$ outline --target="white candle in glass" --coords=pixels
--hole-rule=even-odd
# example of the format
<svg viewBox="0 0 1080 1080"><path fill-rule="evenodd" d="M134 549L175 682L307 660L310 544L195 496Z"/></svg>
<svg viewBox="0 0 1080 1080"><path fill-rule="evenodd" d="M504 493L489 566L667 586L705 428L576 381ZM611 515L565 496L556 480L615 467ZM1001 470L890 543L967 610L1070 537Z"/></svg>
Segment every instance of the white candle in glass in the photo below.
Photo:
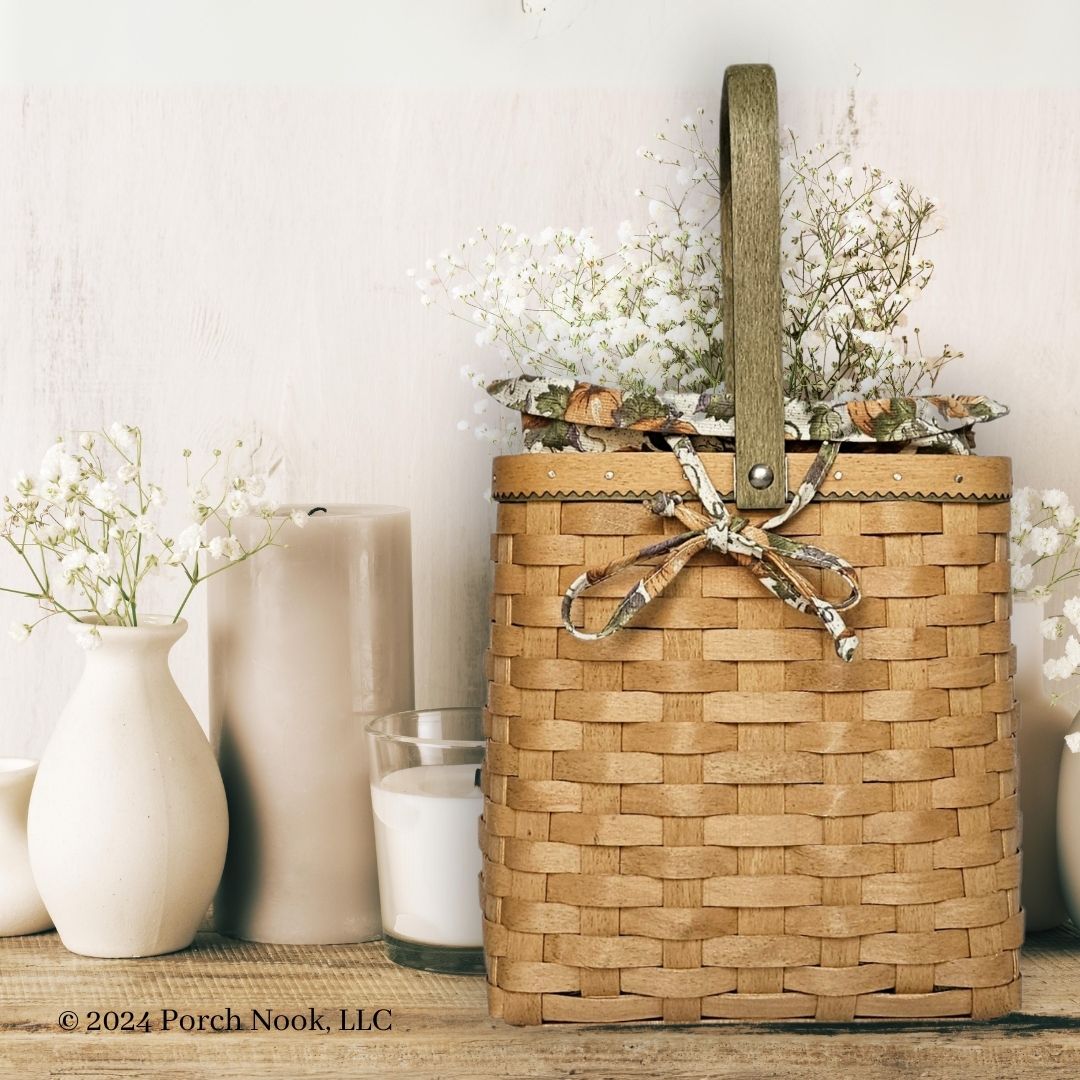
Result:
<svg viewBox="0 0 1080 1080"><path fill-rule="evenodd" d="M478 823L484 800L474 780L479 767L474 764L419 765L389 773L371 786L377 849L384 932L407 941L454 947L482 947L482 921L478 889L481 859L477 838Z"/></svg>

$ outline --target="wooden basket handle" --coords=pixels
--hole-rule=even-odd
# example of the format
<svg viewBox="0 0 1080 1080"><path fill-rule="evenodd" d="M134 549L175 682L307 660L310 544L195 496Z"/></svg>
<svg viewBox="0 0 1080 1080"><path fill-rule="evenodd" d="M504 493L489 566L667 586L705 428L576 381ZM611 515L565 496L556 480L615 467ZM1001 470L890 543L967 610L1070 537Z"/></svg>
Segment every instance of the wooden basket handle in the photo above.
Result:
<svg viewBox="0 0 1080 1080"><path fill-rule="evenodd" d="M776 72L767 64L728 66L724 75L720 122L721 232L724 304L724 344L728 379L733 379L735 418L735 495L737 507L753 509L782 507L787 489L784 448L781 343L780 222Z"/></svg>

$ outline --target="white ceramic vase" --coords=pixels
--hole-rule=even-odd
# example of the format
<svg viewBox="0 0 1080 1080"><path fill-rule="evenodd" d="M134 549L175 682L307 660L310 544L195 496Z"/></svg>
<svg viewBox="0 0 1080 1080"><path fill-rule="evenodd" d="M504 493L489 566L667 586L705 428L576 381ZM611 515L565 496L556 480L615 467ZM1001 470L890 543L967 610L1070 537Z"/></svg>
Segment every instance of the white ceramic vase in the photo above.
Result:
<svg viewBox="0 0 1080 1080"><path fill-rule="evenodd" d="M1066 907L1073 923L1080 927L1080 713L1078 713L1067 733L1070 743L1075 750L1067 746L1063 750L1060 763L1057 811L1057 843L1061 885Z"/></svg>
<svg viewBox="0 0 1080 1080"><path fill-rule="evenodd" d="M22 758L0 758L0 936L11 936L37 933L51 928L52 922L42 902L33 878L29 861L26 830L28 806L38 762Z"/></svg>
<svg viewBox="0 0 1080 1080"><path fill-rule="evenodd" d="M1021 895L1026 931L1039 931L1056 927L1065 920L1066 914L1058 865L1057 822L1058 776L1064 736L1069 728L1071 716L1063 706L1052 704L1043 675L1044 641L1039 627L1046 615L1042 602L1016 601L1012 615L1012 637L1016 650L1015 695L1019 705L1018 740L1019 775L1019 800L1022 817L1022 874Z"/></svg>
<svg viewBox="0 0 1080 1080"><path fill-rule="evenodd" d="M131 957L163 954L187 947L192 941L219 882L227 846L228 820L223 786L211 747L173 678L167 661L170 649L186 630L186 623L145 615L137 628L100 626L101 645L87 653L84 673L53 734L40 765L29 808L29 852L35 880L65 946L73 952L97 957Z"/></svg>

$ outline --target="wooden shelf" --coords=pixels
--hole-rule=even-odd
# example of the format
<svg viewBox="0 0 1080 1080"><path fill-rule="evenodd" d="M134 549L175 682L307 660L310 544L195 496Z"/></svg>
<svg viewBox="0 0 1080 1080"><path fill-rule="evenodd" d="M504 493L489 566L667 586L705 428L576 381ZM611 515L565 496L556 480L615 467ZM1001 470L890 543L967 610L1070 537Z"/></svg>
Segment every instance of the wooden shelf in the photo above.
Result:
<svg viewBox="0 0 1080 1080"><path fill-rule="evenodd" d="M0 940L0 1078L131 1077L237 1080L266 1076L301 1078L409 1076L413 1080L508 1076L686 1080L706 1076L845 1080L857 1076L890 1077L1069 1080L1080 1077L1080 932L1064 929L1031 937L1023 955L1023 1011L996 1022L914 1022L817 1025L802 1021L759 1026L725 1022L681 1027L646 1024L577 1027L513 1028L487 1017L484 982L479 978L440 976L394 967L379 944L325 947L275 946L238 942L205 932L192 949L168 957L131 961L96 961L66 953L55 934ZM238 1015L245 1030L217 1033L162 1030L162 1009L191 1014L223 1013L227 1006ZM328 1033L252 1031L252 1009L304 1015L311 1006L335 1029ZM148 1012L152 1031L90 1033L86 1029L90 1010ZM340 1010L371 1012L392 1009L392 1031L337 1031ZM64 1009L79 1014L79 1029L62 1032L57 1019Z"/></svg>

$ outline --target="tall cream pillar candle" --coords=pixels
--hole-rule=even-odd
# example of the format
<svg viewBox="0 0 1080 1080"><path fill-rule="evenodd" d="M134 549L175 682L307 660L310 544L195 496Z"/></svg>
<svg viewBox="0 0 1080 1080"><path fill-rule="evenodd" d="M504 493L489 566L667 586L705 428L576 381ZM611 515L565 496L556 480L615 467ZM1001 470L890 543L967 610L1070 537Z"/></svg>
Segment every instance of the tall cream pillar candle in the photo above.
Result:
<svg viewBox="0 0 1080 1080"><path fill-rule="evenodd" d="M212 729L220 732L220 762L229 802L230 836L226 867L213 910L219 931L250 940L302 944L358 942L379 937L381 927L364 721L372 716L409 709L414 705L409 511L391 506L330 505L312 511L303 530L289 525L280 533L288 548L267 551L210 581L209 594ZM312 506L290 506L280 512L309 511Z"/></svg>

